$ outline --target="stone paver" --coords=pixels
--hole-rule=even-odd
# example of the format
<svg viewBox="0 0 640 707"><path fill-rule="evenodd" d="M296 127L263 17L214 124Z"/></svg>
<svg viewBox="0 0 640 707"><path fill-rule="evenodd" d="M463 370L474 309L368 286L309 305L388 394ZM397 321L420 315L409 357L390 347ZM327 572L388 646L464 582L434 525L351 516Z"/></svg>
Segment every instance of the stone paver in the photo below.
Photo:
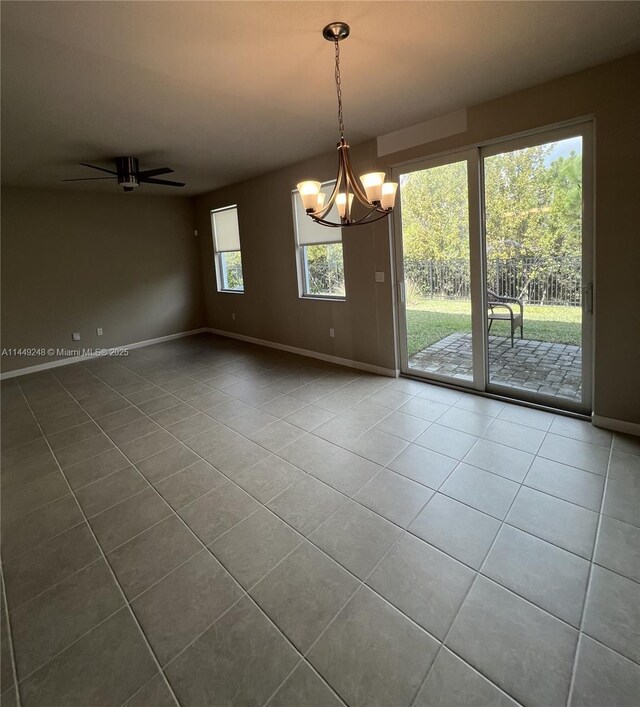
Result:
<svg viewBox="0 0 640 707"><path fill-rule="evenodd" d="M491 382L562 398L581 401L582 350L580 346L521 339L517 339L511 348L509 337L489 336L489 366ZM409 360L409 367L420 371L472 380L472 336L467 333L454 333L411 356Z"/></svg>

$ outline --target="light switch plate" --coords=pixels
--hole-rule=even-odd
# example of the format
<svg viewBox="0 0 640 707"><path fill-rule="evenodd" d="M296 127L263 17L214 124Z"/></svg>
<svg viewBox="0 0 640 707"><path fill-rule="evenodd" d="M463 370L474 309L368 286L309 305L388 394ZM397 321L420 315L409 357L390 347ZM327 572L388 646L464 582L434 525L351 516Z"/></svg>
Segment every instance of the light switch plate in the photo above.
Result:
<svg viewBox="0 0 640 707"><path fill-rule="evenodd" d="M376 272L375 275L375 281L379 283L381 283L385 281L385 273L383 272Z"/></svg>
<svg viewBox="0 0 640 707"><path fill-rule="evenodd" d="M96 332L98 336L102 336L103 334L103 329L99 327L99 328L96 329Z"/></svg>

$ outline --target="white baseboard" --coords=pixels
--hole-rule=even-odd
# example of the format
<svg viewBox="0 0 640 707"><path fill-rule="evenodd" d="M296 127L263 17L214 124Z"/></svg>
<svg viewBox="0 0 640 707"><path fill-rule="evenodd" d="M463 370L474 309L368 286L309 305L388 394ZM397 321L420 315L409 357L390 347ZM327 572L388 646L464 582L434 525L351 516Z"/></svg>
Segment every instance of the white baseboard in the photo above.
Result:
<svg viewBox="0 0 640 707"><path fill-rule="evenodd" d="M211 328L206 328L207 332L226 337L241 340L247 342L296 354L356 369L389 377L397 378L400 372L398 370L382 367L367 363L344 358L274 342L223 330Z"/></svg>
<svg viewBox="0 0 640 707"><path fill-rule="evenodd" d="M7 371L0 374L0 380L3 380L30 374L80 362L107 355L98 353L86 355L73 356L36 365ZM134 343L119 346L103 347L107 349L120 349L129 350L184 337L206 332L209 330L205 328L199 328L197 329L168 335Z"/></svg>
<svg viewBox="0 0 640 707"><path fill-rule="evenodd" d="M611 430L636 436L640 436L640 423L637 423L601 416L594 413L592 416L592 424L596 426Z"/></svg>

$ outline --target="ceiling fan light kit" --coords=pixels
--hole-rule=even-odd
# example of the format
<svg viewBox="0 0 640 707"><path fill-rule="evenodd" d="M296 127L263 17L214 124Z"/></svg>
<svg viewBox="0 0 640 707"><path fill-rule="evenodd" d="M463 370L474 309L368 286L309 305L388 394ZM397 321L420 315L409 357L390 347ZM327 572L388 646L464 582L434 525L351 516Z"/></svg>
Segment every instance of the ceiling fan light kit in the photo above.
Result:
<svg viewBox="0 0 640 707"><path fill-rule="evenodd" d="M321 191L322 183L311 179L296 184L307 215L316 222L322 225L332 227L346 227L367 224L388 217L394 206L398 183L385 181L385 172L373 172L362 175L359 183L354 174L349 157L349 146L344 136L340 66L340 50L339 43L350 35L350 27L345 22L333 22L324 27L322 34L325 39L334 43L335 49L335 78L338 108L338 119L340 140L337 145L338 155L338 169L334 187L327 200L325 193ZM354 218L352 209L354 198L368 210L360 218ZM339 223L330 221L326 218L335 203L340 219Z"/></svg>
<svg viewBox="0 0 640 707"><path fill-rule="evenodd" d="M137 187L144 183L163 185L168 186L182 187L186 184L167 180L156 179L155 176L173 173L171 168L166 167L140 171L138 159L133 157L117 157L114 161L116 169L115 171L87 163L81 163L79 164L114 176L107 177L97 177L68 179L62 180L66 182L85 181L101 179L109 179L116 180L119 186L123 188L124 192L131 192Z"/></svg>

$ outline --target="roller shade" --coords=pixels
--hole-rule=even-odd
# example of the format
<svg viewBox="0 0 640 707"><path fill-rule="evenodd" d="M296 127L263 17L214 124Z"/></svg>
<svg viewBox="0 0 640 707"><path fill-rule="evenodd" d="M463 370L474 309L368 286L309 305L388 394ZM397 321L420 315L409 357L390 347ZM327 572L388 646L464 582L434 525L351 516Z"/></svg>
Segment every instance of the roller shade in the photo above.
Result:
<svg viewBox="0 0 640 707"><path fill-rule="evenodd" d="M341 242L342 236L342 229L323 226L313 221L306 213L299 193L296 189L293 193L294 197L296 230L297 241L300 246L327 243ZM335 203L325 218L335 222L339 222L339 217ZM333 182L322 186L321 191L325 193L325 201L328 201L334 186Z"/></svg>
<svg viewBox="0 0 640 707"><path fill-rule="evenodd" d="M235 206L222 210L211 212L212 226L215 241L216 251L221 252L237 251L241 250L237 214L237 209Z"/></svg>

